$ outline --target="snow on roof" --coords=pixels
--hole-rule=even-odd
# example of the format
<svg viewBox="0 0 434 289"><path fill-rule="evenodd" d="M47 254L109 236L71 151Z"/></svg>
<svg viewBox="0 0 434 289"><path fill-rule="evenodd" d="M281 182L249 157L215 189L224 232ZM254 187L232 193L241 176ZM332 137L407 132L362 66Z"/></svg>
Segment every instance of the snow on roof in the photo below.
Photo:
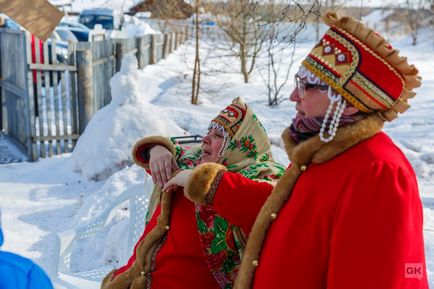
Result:
<svg viewBox="0 0 434 289"><path fill-rule="evenodd" d="M72 0L51 0L49 1L52 5L57 6L63 6L70 5L72 4Z"/></svg>

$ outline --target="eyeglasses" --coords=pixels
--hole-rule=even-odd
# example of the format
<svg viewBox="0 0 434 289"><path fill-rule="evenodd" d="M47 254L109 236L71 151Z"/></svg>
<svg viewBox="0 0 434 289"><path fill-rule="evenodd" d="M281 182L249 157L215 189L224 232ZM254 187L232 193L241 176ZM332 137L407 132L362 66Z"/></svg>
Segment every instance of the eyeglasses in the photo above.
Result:
<svg viewBox="0 0 434 289"><path fill-rule="evenodd" d="M319 92L322 93L326 93L328 90L328 85L311 84L307 82L302 79L296 74L295 76L295 80L296 88L298 89L299 97L301 98L303 97L305 92L311 89L315 89Z"/></svg>

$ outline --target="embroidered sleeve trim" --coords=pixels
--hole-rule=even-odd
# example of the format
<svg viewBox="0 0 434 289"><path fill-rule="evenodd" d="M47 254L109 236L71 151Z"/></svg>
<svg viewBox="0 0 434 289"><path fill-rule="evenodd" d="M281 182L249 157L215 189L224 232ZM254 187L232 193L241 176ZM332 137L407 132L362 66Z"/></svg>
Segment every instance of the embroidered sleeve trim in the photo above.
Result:
<svg viewBox="0 0 434 289"><path fill-rule="evenodd" d="M218 172L212 183L208 192L205 197L205 201L207 205L211 205L213 203L217 189L219 185L225 171L222 170Z"/></svg>

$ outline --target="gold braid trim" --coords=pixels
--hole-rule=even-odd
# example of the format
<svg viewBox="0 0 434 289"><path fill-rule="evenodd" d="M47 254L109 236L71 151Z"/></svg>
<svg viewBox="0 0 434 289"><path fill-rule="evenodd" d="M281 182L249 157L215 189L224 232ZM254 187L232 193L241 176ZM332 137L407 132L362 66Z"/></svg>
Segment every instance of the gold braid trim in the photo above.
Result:
<svg viewBox="0 0 434 289"><path fill-rule="evenodd" d="M347 100L353 104L356 108L363 112L367 113L372 112L372 110L365 106L365 105L355 98L334 81L330 81L330 79L326 76L317 68L308 62L309 61L304 60L302 64L304 66L311 71L324 82L331 86L334 90L340 94Z"/></svg>

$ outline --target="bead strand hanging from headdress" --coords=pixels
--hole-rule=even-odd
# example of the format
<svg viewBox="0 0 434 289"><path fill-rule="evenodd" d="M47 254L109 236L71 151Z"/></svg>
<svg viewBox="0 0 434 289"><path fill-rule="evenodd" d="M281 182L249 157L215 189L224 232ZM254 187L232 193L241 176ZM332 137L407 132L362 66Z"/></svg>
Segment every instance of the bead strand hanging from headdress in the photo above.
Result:
<svg viewBox="0 0 434 289"><path fill-rule="evenodd" d="M343 99L341 95L334 92L332 88L329 86L327 95L330 102L325 115L321 128L319 135L321 141L325 142L329 142L333 139L336 134L337 129L339 126L339 122L341 118L343 112L345 108L346 103L345 99ZM326 128L328 124L328 129ZM327 136L326 133L326 129L327 131ZM332 113L333 110L333 115Z"/></svg>
<svg viewBox="0 0 434 289"><path fill-rule="evenodd" d="M218 153L219 158L220 157L223 157L224 153L226 150L229 144L229 140L230 140L228 132L225 129L222 125L216 122L211 122L208 129L210 129L208 130L214 129L218 132L222 134L224 138L222 146Z"/></svg>

